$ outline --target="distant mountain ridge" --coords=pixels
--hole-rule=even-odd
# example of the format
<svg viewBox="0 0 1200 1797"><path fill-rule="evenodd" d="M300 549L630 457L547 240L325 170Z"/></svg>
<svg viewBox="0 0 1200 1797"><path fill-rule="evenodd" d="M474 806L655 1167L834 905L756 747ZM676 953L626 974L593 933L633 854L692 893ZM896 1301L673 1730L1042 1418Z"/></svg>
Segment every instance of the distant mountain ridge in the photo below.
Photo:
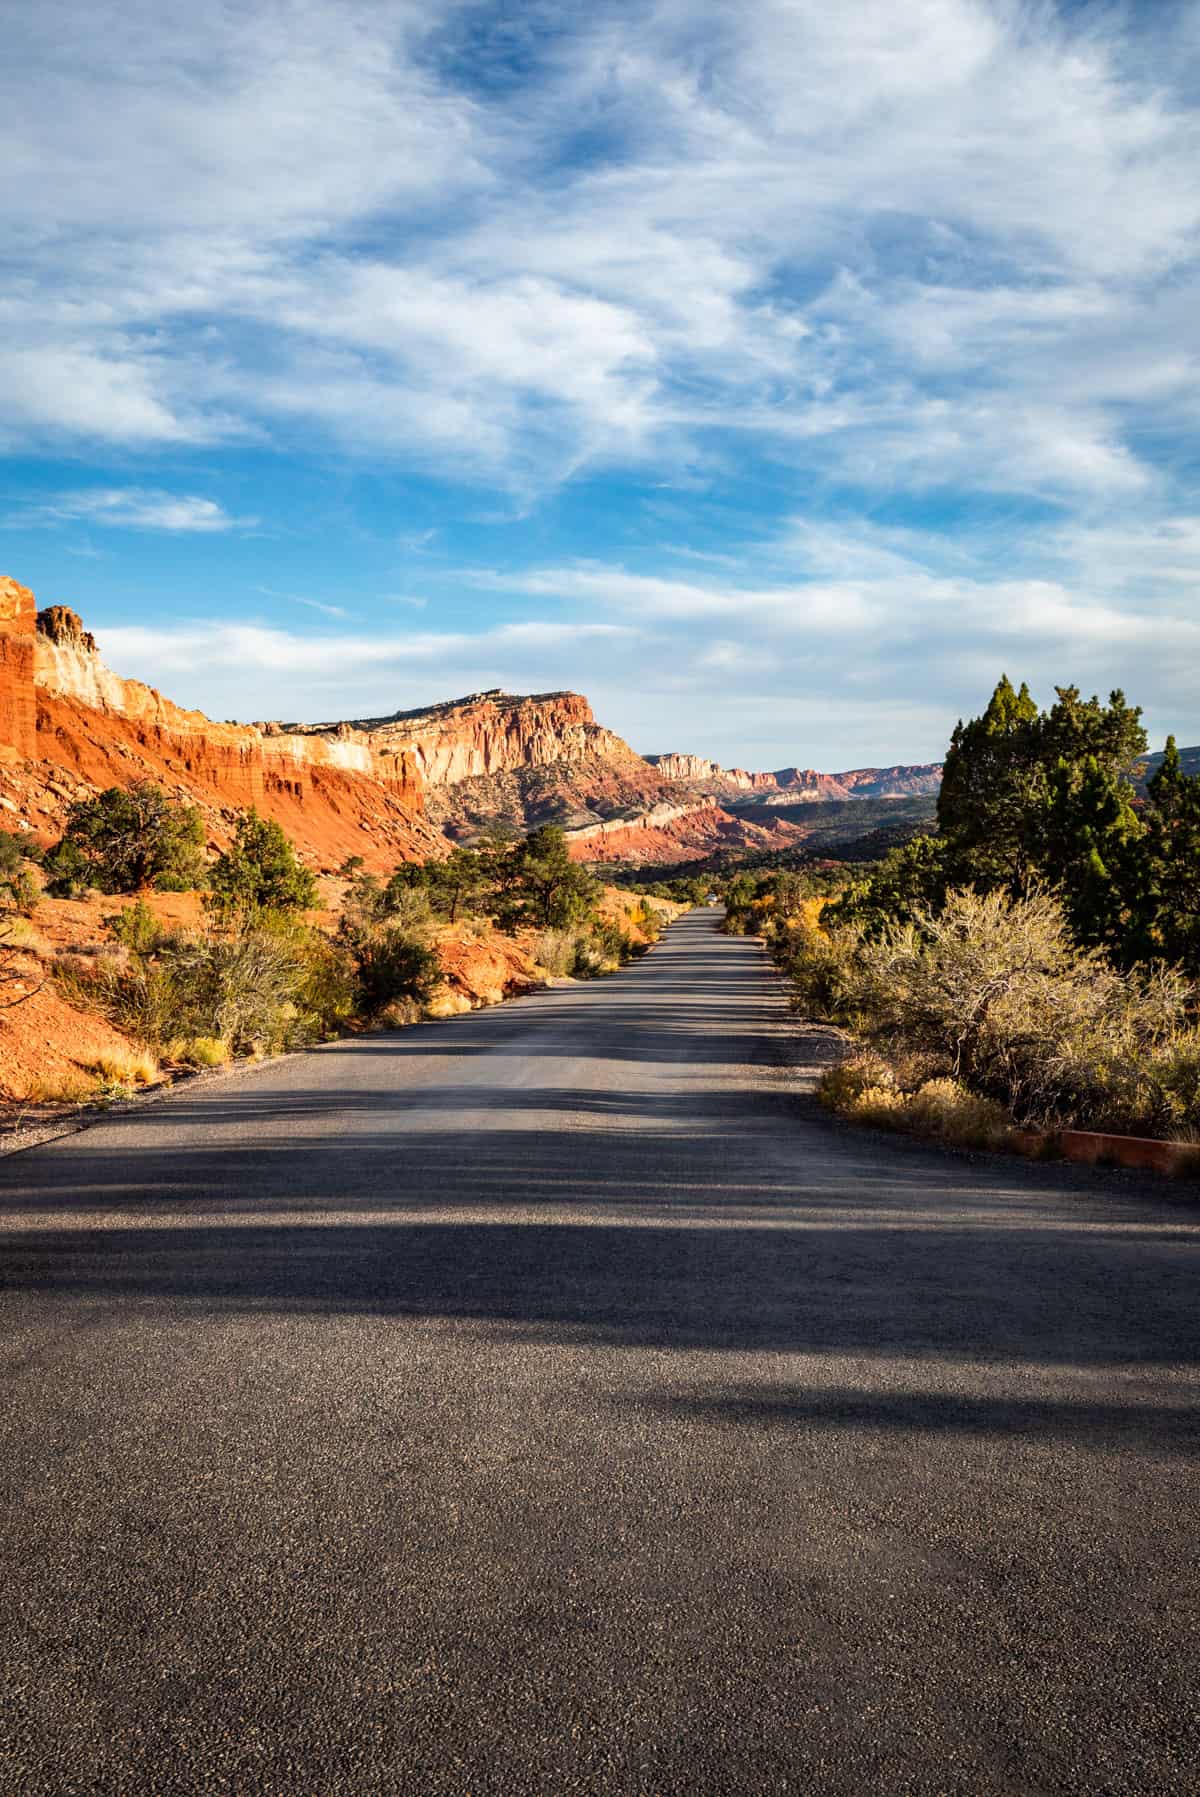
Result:
<svg viewBox="0 0 1200 1797"><path fill-rule="evenodd" d="M1135 775L1135 784L1142 788L1162 764L1165 751L1155 751L1139 758ZM1200 774L1200 745L1178 748L1181 771L1186 775L1193 777Z"/></svg>
<svg viewBox="0 0 1200 1797"><path fill-rule="evenodd" d="M646 761L671 783L696 787L741 802L794 804L798 802L824 802L870 798L910 797L936 795L940 787L943 768L941 763L899 764L887 768L869 767L830 773L795 766L757 773L740 768L725 768L701 757L674 753L645 756Z"/></svg>

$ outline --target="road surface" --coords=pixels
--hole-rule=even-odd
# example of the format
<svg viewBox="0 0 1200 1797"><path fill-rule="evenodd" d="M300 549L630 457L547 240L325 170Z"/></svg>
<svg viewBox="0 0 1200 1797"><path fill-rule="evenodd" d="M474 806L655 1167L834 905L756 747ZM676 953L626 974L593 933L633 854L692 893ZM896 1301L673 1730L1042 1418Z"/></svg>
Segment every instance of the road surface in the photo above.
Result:
<svg viewBox="0 0 1200 1797"><path fill-rule="evenodd" d="M16 1793L778 1793L1194 1793L1200 1785L1196 1639L1198 1215L1178 1188L903 1143L824 1120L804 1093L799 1037L760 950L693 913L645 961L608 980L235 1073L0 1164L4 1408L0 1424L0 1789Z"/></svg>

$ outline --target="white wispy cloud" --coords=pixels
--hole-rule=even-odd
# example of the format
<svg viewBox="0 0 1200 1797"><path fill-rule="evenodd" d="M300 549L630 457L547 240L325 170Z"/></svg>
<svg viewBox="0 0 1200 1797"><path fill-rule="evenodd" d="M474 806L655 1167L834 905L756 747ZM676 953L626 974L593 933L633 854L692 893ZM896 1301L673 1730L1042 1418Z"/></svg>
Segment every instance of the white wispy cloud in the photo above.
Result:
<svg viewBox="0 0 1200 1797"><path fill-rule="evenodd" d="M821 0L715 0L702 21L684 0L581 17L539 62L530 23L531 68L518 87L469 90L446 46L468 15L459 5L277 0L213 12L164 0L148 33L123 9L63 0L14 21L1 85L8 235L27 271L3 301L5 432L148 444L289 433L306 423L342 443L524 485L556 481L588 462L686 459L695 437L718 428L756 431L867 484L964 480L1050 493L1135 491L1147 478L1122 407L1169 418L1194 400L1198 330L1192 267L1200 209L1198 116L1173 84L1187 73L1172 23L1133 45L1119 12L1064 23L1052 9L980 0L926 0L899 25L891 0L832 10ZM572 154L581 119L604 128L591 158Z"/></svg>
<svg viewBox="0 0 1200 1797"><path fill-rule="evenodd" d="M51 499L28 508L15 520L26 525L78 522L120 529L182 533L217 533L254 527L258 519L231 517L219 503L202 496L174 494L161 490L138 488L90 488L57 494Z"/></svg>
<svg viewBox="0 0 1200 1797"><path fill-rule="evenodd" d="M520 692L578 684L580 650L588 657L626 654L638 634L625 625L605 623L568 624L552 620L507 623L484 631L420 631L398 635L337 631L312 635L259 622L237 623L219 620L187 620L164 626L126 625L98 630L99 647L107 663L121 674L155 684L169 683L172 698L218 715L243 718L269 716L310 717L375 715L498 684Z"/></svg>

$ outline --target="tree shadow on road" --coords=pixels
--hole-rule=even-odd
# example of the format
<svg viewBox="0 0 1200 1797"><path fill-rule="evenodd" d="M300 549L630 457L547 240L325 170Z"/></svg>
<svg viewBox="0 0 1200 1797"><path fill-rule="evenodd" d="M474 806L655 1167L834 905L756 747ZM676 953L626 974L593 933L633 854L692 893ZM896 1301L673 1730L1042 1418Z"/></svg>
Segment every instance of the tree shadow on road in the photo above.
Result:
<svg viewBox="0 0 1200 1797"><path fill-rule="evenodd" d="M635 1131L477 1128L469 1156L456 1129L355 1135L344 1155L299 1137L236 1153L172 1147L129 1163L113 1130L41 1159L40 1206L13 1192L26 1214L3 1240L3 1275L9 1293L136 1305L140 1312L363 1314L412 1319L453 1318L554 1339L670 1349L1032 1361L1076 1366L1195 1364L1200 1343L1194 1319L1200 1231L1179 1227L1177 1214L1092 1198L1067 1215L1061 1193L981 1180L943 1160L875 1166L860 1196L854 1175L870 1163L772 1164L728 1127L703 1136L681 1126L655 1142Z"/></svg>

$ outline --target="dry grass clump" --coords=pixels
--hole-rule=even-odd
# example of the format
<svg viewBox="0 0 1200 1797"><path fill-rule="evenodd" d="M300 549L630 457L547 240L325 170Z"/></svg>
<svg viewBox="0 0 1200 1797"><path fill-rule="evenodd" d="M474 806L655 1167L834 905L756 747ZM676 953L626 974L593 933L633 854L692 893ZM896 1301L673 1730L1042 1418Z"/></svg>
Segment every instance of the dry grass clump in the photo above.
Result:
<svg viewBox="0 0 1200 1797"><path fill-rule="evenodd" d="M89 1069L102 1084L112 1087L131 1087L148 1085L158 1078L159 1065L155 1056L147 1050L130 1049L126 1050L109 1050L97 1056L89 1065Z"/></svg>
<svg viewBox="0 0 1200 1797"><path fill-rule="evenodd" d="M564 977L571 974L575 963L578 939L575 932L562 929L547 929L538 936L533 948L534 959L549 974L556 977Z"/></svg>
<svg viewBox="0 0 1200 1797"><path fill-rule="evenodd" d="M891 1085L870 1085L861 1089L857 1095L848 1102L847 1113L857 1121L881 1127L900 1128L907 1127L908 1096Z"/></svg>
<svg viewBox="0 0 1200 1797"><path fill-rule="evenodd" d="M90 1101L97 1096L96 1082L80 1073L65 1073L31 1079L21 1097L21 1102L40 1104L82 1104Z"/></svg>
<svg viewBox="0 0 1200 1797"><path fill-rule="evenodd" d="M1010 1121L1002 1106L990 1099L974 1094L957 1082L946 1078L938 1078L926 1082L907 1099L908 1125L919 1133L934 1135L945 1141L961 1146L983 1148L999 1148L1005 1144L1011 1127Z"/></svg>
<svg viewBox="0 0 1200 1797"><path fill-rule="evenodd" d="M878 1055L867 1050L825 1071L817 1088L820 1101L839 1114L860 1122L934 1137L957 1146L994 1149L1004 1145L1011 1125L1004 1108L993 1100L974 1094L956 1081L943 1077L925 1081L914 1091L908 1091L898 1082L895 1070Z"/></svg>
<svg viewBox="0 0 1200 1797"><path fill-rule="evenodd" d="M864 1092L871 1089L886 1089L894 1084L893 1070L881 1056L869 1051L862 1051L826 1069L817 1085L818 1098L829 1108L842 1114L849 1114Z"/></svg>
<svg viewBox="0 0 1200 1797"><path fill-rule="evenodd" d="M226 1065L232 1057L229 1043L217 1036L199 1035L191 1038L172 1042L169 1049L171 1058L188 1066L199 1068L213 1068Z"/></svg>

